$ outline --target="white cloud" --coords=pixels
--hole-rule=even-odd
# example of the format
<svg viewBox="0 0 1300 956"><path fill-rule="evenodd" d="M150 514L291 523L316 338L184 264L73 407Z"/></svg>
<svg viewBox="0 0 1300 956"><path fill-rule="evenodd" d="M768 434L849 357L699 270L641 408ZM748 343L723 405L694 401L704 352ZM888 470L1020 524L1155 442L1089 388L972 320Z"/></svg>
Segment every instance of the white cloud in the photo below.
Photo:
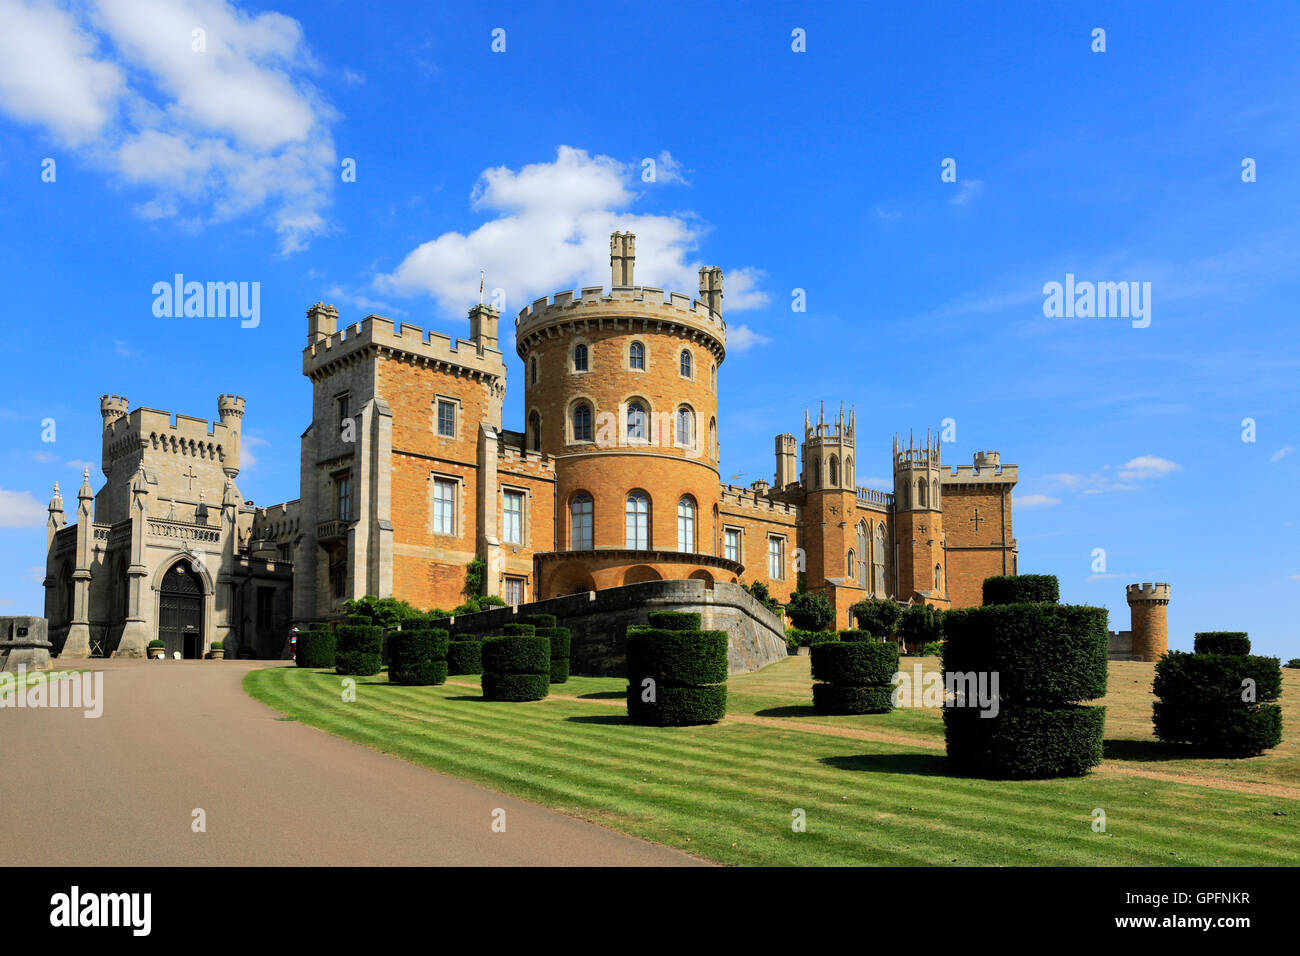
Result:
<svg viewBox="0 0 1300 956"><path fill-rule="evenodd" d="M342 303L370 314L382 315L386 317L403 316L407 314L405 310L398 309L382 301L360 294L353 293L337 284L325 290L325 301L332 303Z"/></svg>
<svg viewBox="0 0 1300 956"><path fill-rule="evenodd" d="M1118 472L1120 479L1125 480L1156 478L1181 470L1182 466L1170 461L1155 456L1147 455L1134 458L1124 464Z"/></svg>
<svg viewBox="0 0 1300 956"><path fill-rule="evenodd" d="M771 342L771 338L756 332L746 325L728 326L727 333L727 350L742 352L746 351L755 345L767 344Z"/></svg>
<svg viewBox="0 0 1300 956"><path fill-rule="evenodd" d="M1052 506L1060 503L1060 499L1043 494L1032 494L1023 496L1016 496L1013 501L1013 505L1023 508L1031 508Z"/></svg>
<svg viewBox="0 0 1300 956"><path fill-rule="evenodd" d="M74 459L66 462L66 466L80 472L88 471L94 473L96 469L100 468L101 464L83 460Z"/></svg>
<svg viewBox="0 0 1300 956"><path fill-rule="evenodd" d="M1292 446L1285 446L1271 456L1270 461L1275 462L1279 461L1296 450Z"/></svg>
<svg viewBox="0 0 1300 956"><path fill-rule="evenodd" d="M636 198L637 167L561 145L553 161L528 165L516 171L503 166L485 170L470 196L473 208L496 215L470 233L447 232L416 247L391 273L376 275L374 285L379 291L397 295L430 294L449 315L463 315L469 304L477 302L481 269L485 272L488 298L497 289L504 289L507 316L543 294L609 283L609 239L611 232L630 230L636 234L636 283L691 294L698 289L698 269L706 264L691 257L703 228L691 212L668 216L634 213L628 210ZM750 267L727 274L724 284L724 314L762 304L767 297L755 287L761 272Z"/></svg>
<svg viewBox="0 0 1300 956"><path fill-rule="evenodd" d="M1289 579L1300 581L1300 573L1296 573L1298 574L1293 574L1289 576L1291 578Z"/></svg>
<svg viewBox="0 0 1300 956"><path fill-rule="evenodd" d="M44 463L49 463L55 461L57 461L59 456L51 452L40 451L31 453L34 460Z"/></svg>
<svg viewBox="0 0 1300 956"><path fill-rule="evenodd" d="M28 580L37 583L43 583L45 579L46 569L44 566L29 566L26 570Z"/></svg>
<svg viewBox="0 0 1300 956"><path fill-rule="evenodd" d="M323 216L337 164L328 124L337 117L303 76L315 70L297 21L276 12L247 14L225 0L98 0L72 13L24 0L0 0L5 27L0 36L0 109L20 121L44 126L58 143L79 149L78 155L123 181L155 192L135 207L141 217L156 220L188 215L201 221L224 222L267 206L283 252L298 250L327 227ZM194 50L195 29L203 29L205 50Z"/></svg>
<svg viewBox="0 0 1300 956"><path fill-rule="evenodd" d="M245 433L241 435L240 448L240 463L242 471L247 471L257 467L258 459L253 450L255 448L268 447L270 442L253 434Z"/></svg>
<svg viewBox="0 0 1300 956"><path fill-rule="evenodd" d="M655 166L655 182L662 184L677 184L686 186L691 185L685 178L686 169L673 157L669 151L663 150L654 158ZM643 172L645 167L642 165Z"/></svg>
<svg viewBox="0 0 1300 956"><path fill-rule="evenodd" d="M958 185L958 191L949 201L952 205L964 206L968 205L982 192L984 184L979 180L961 180Z"/></svg>
<svg viewBox="0 0 1300 956"><path fill-rule="evenodd" d="M12 491L0 489L0 527L27 527L44 525L48 517L47 504L40 502L27 491Z"/></svg>

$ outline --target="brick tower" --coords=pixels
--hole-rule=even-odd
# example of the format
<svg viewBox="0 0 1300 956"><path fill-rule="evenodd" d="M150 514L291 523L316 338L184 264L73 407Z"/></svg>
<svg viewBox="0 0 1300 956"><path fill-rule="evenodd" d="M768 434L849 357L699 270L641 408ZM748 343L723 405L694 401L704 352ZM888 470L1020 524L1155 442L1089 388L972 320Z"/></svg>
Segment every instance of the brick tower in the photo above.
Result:
<svg viewBox="0 0 1300 956"><path fill-rule="evenodd" d="M1167 626L1167 609L1170 599L1170 585L1166 583L1144 583L1127 585L1126 596L1131 612L1132 659L1140 661L1157 661L1168 649Z"/></svg>
<svg viewBox="0 0 1300 956"><path fill-rule="evenodd" d="M853 577L847 567L847 552L854 548L856 497L855 466L855 416L852 408L846 422L842 406L835 421L826 422L823 406L814 425L806 411L803 453L805 574L807 581L840 580Z"/></svg>
<svg viewBox="0 0 1300 956"><path fill-rule="evenodd" d="M942 519L940 442L932 439L927 431L926 445L917 447L909 434L909 444L904 448L896 435L893 445L893 460L895 495L894 537L896 541L898 577L897 598L904 601L918 597L940 606L948 605L947 572L945 565L943 523Z"/></svg>

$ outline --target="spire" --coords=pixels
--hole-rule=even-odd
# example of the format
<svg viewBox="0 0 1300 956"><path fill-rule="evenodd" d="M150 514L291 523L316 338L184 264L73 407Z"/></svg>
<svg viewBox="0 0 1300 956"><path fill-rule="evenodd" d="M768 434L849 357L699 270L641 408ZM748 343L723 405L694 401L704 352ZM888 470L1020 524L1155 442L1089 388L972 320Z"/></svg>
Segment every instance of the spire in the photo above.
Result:
<svg viewBox="0 0 1300 956"><path fill-rule="evenodd" d="M83 481L78 493L79 500L88 500L94 497L92 490L89 484L89 473L88 468L83 468Z"/></svg>
<svg viewBox="0 0 1300 956"><path fill-rule="evenodd" d="M48 511L52 513L63 513L63 503L59 485L57 479L54 483L52 497L48 506Z"/></svg>

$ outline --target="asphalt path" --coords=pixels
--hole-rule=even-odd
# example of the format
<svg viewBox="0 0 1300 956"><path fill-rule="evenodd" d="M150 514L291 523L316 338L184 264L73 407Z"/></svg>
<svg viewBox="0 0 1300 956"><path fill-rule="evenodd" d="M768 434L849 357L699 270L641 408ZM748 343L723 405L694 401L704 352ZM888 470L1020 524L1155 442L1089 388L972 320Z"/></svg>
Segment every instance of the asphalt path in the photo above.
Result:
<svg viewBox="0 0 1300 956"><path fill-rule="evenodd" d="M241 681L250 668L285 665L238 661L94 660L56 663L103 672L103 716L87 719L79 709L0 709L0 865L119 866L477 865L498 866L581 865L620 866L692 865L699 860L418 766L286 719L242 692ZM505 811L505 832L493 832L499 809ZM195 832L196 810L203 810L204 832Z"/></svg>

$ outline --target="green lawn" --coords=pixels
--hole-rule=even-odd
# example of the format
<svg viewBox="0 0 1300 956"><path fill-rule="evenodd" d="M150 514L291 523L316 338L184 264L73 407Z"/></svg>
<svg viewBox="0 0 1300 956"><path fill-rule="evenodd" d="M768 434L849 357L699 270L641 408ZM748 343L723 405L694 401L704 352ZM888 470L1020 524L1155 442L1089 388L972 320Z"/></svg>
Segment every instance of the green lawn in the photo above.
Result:
<svg viewBox="0 0 1300 956"><path fill-rule="evenodd" d="M626 684L623 680L578 678L552 688L556 694L589 698L521 703L484 702L475 686L396 687L381 677L359 679L356 703L343 703L338 675L287 667L250 671L243 684L251 695L296 720L419 764L715 861L731 864L1044 865L1259 865L1300 863L1300 800L1235 792L1105 772L1070 780L997 782L948 775L938 715L928 711L901 710L889 715L829 718L810 714L807 658L791 658L755 674L732 677L728 714L776 719L784 726L729 721L697 728L647 728L629 724L617 702ZM900 735L899 742L860 739L807 730L839 729ZM1092 832L1093 808L1105 809L1107 833ZM806 811L807 832L792 832L792 811ZM1170 773L1170 760L1152 764Z"/></svg>

